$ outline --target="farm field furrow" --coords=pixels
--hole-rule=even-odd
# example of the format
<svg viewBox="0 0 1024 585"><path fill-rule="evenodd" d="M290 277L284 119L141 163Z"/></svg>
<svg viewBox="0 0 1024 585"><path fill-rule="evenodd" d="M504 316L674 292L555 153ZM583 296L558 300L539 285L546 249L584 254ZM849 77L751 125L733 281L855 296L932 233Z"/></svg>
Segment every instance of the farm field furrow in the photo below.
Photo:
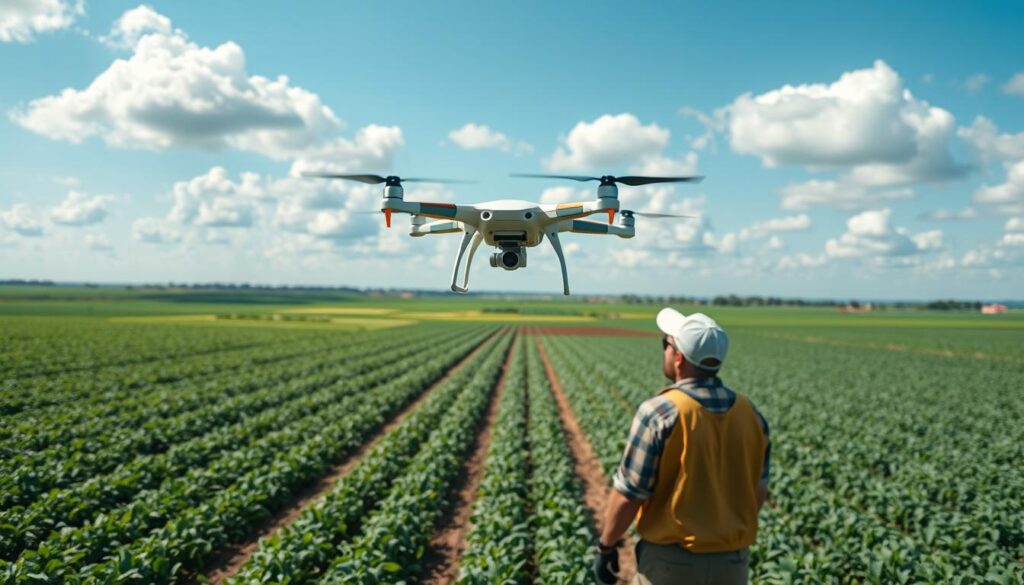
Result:
<svg viewBox="0 0 1024 585"><path fill-rule="evenodd" d="M370 324L279 324L272 315L296 309L284 294L276 308L232 305L249 320L178 319L193 307L150 301L131 309L147 323L120 319L115 304L89 306L96 316L75 313L69 302L53 316L0 316L0 584L263 585L446 583L522 585L589 583L593 538L638 405L667 385L651 307L610 309L589 305L540 305L538 315L501 313L488 322L488 309L508 309L494 300L376 299L337 306L300 306L301 313L359 315ZM1024 576L1024 320L931 312L845 315L822 309L745 309L705 307L730 333L730 350L722 378L727 385L749 395L771 425L772 463L769 501L761 511L758 539L751 549L750 577L755 584L939 584L1018 585ZM635 569L634 532L619 550L625 583ZM32 301L33 312L55 301ZM202 313L226 310L211 304Z"/></svg>
<svg viewBox="0 0 1024 585"><path fill-rule="evenodd" d="M297 585L315 581L333 561L341 545L360 534L366 515L377 509L384 494L388 493L394 481L406 471L410 462L435 433L444 432L442 424L455 403L463 400L473 393L478 393L496 378L510 342L509 336L505 334L486 343L482 349L434 390L419 407L368 451L360 461L345 475L339 478L330 491L303 512L290 524L260 543L259 547L237 573L226 580L230 585L263 583L287 575L290 583Z"/></svg>
<svg viewBox="0 0 1024 585"><path fill-rule="evenodd" d="M960 576L981 581L1014 582L1023 578L1020 495L1024 486L1018 461L1023 440L1019 394L1021 375L1013 370L989 370L938 355L920 358L914 374L893 386L883 372L902 367L901 351L874 347L846 348L841 354L834 346L751 336L741 338L744 358L724 372L725 382L750 393L773 425L773 500L762 516L762 536L753 554L755 579L766 582L901 582L912 581L941 582ZM587 403L585 389L646 388L649 394L660 388L650 371L631 367L658 354L653 342L645 349L634 341L548 336L559 371L576 380L573 393L580 402ZM629 420L625 412L609 438L596 437L594 442L609 453L605 467L613 470ZM577 367L584 346L601 366ZM821 366L846 362L845 375L838 378ZM597 419L608 414L585 404ZM589 432L601 432L599 424L591 424ZM990 436L983 444L970 437Z"/></svg>
<svg viewBox="0 0 1024 585"><path fill-rule="evenodd" d="M362 531L355 539L342 545L341 550L319 582L324 584L341 583L382 584L412 579L422 570L421 560L432 535L434 526L448 504L447 495L452 488L463 462L479 432L486 411L493 400L500 400L504 378L496 369L491 369L486 376L471 383L442 420L438 432L433 433L421 449L409 462L403 474L395 480L377 510L370 513L362 523ZM502 372L514 369L517 360L523 360L525 356L511 342L507 347Z"/></svg>
<svg viewBox="0 0 1024 585"><path fill-rule="evenodd" d="M267 386L173 418L161 420L158 425L103 435L100 440L84 442L72 451L58 446L45 450L16 456L0 463L4 474L0 482L0 491L5 497L0 502L0 508L31 504L36 496L54 488L64 488L97 474L106 473L140 455L159 453L176 444L207 433L218 425L229 424L300 395L312 388L341 381L356 385L366 382L365 377L387 377L387 359L407 353L401 348L384 349L390 344L381 339L379 346L362 346L373 350L379 347L380 355L371 350L367 356L347 362L331 360L312 367L310 375L285 383ZM437 341L426 338L414 351L428 352Z"/></svg>
<svg viewBox="0 0 1024 585"><path fill-rule="evenodd" d="M364 387L371 387L392 376L389 370L380 368L372 372L347 378L344 382L314 378L312 383L301 383L289 388L271 388L268 394L282 401L228 426L211 426L209 433L173 447L165 453L143 456L122 465L109 475L99 475L65 490L53 490L28 507L17 507L0 513L0 524L11 527L9 540L5 538L2 558L12 560L22 548L36 546L52 529L78 526L90 520L94 515L127 501L140 491L157 487L170 478L215 463L218 458L247 445L268 433L286 425L301 425L304 418L319 414L318 408L324 408ZM409 367L435 354L437 347L453 343L457 346L477 343L483 334L466 333L465 338L435 339L432 349L410 354L388 366Z"/></svg>
<svg viewBox="0 0 1024 585"><path fill-rule="evenodd" d="M219 463L208 469L198 469L154 491L143 492L127 509L102 516L81 528L56 534L36 551L28 551L7 569L18 583L43 569L56 566L57 574L66 579L75 578L96 581L144 568L149 579L172 579L181 566L196 568L212 551L240 537L269 510L284 504L296 488L324 473L325 467L351 451L383 420L473 347L464 341L435 355L433 360L400 376L390 376L364 394L347 396L303 424L297 424L259 439L254 445L221 458ZM155 562L159 558L169 559L167 564Z"/></svg>

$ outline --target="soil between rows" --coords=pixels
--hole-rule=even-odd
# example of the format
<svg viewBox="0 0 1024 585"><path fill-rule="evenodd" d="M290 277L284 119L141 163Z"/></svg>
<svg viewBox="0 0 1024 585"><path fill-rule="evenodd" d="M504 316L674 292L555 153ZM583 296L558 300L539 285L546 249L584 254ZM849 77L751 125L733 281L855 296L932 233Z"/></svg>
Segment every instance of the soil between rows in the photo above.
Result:
<svg viewBox="0 0 1024 585"><path fill-rule="evenodd" d="M594 516L594 525L600 533L603 516L609 493L609 481L591 445L587 439L565 394L555 370L539 335L534 337L557 404L559 413L569 444L577 476L582 480L584 488L584 503ZM631 539L627 534L619 551L620 566L619 585L629 584L636 571L636 561Z"/></svg>
<svg viewBox="0 0 1024 585"><path fill-rule="evenodd" d="M502 394L505 388L508 373L520 331L517 329L505 358L500 377L491 395L487 413L481 424L471 456L465 462L455 483L455 492L451 501L450 508L439 523L424 556L424 567L419 582L427 585L446 585L457 580L461 555L467 544L466 540L470 527L469 521L478 489L484 474L487 454L489 450Z"/></svg>
<svg viewBox="0 0 1024 585"><path fill-rule="evenodd" d="M441 377L433 383L382 427L352 455L343 462L333 467L326 475L297 494L293 503L285 507L269 518L256 529L246 541L229 546L209 562L201 573L214 585L219 585L237 573L259 547L260 540L270 537L278 531L292 523L303 512L331 490L336 482L350 472L376 444L397 427L438 387L458 371L473 357L479 353L486 343L499 333L495 332L485 338L471 351L462 358Z"/></svg>

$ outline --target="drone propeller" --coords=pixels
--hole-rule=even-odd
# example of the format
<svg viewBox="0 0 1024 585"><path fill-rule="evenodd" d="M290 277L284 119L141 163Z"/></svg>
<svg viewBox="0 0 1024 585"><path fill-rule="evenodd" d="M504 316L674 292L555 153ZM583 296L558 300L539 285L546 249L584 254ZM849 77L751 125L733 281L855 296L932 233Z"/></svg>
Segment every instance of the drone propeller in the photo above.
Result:
<svg viewBox="0 0 1024 585"><path fill-rule="evenodd" d="M651 218L695 218L695 216L689 215L664 214L658 213L636 212L631 210L620 210L619 213L625 217L634 217L632 216Z"/></svg>
<svg viewBox="0 0 1024 585"><path fill-rule="evenodd" d="M405 182L441 183L442 184L468 184L474 182L470 181L447 179L421 178L403 178L391 175L387 176L383 176L372 174L347 174L325 173L307 173L302 176L309 177L329 178L342 179L356 181L368 184L379 184L384 183L390 186L398 186Z"/></svg>
<svg viewBox="0 0 1024 585"><path fill-rule="evenodd" d="M607 175L598 177L592 176L558 175L514 173L509 176L521 178L555 178L573 180L582 182L591 181L598 181L603 185L608 185L618 183L632 186L636 186L659 183L694 182L700 182L704 176L657 177L639 176L626 176L618 177Z"/></svg>

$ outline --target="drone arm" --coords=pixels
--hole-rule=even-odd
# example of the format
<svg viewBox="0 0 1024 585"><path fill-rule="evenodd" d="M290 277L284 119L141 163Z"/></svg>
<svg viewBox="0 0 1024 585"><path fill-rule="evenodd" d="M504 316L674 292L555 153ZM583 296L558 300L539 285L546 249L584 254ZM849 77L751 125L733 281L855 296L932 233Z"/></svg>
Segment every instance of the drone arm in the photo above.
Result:
<svg viewBox="0 0 1024 585"><path fill-rule="evenodd" d="M427 235L455 233L463 230L459 222L450 220L437 220L432 222L414 223L410 228L410 235L414 237L421 237Z"/></svg>
<svg viewBox="0 0 1024 585"><path fill-rule="evenodd" d="M461 241L459 250L456 257L452 275L451 288L452 292L464 293L468 292L468 264L466 273L464 276L463 286L457 285L459 269L467 248L472 240L474 243L471 254L475 252L477 247L482 236L476 229L467 225Z"/></svg>
<svg viewBox="0 0 1024 585"><path fill-rule="evenodd" d="M631 238L635 236L635 227L629 226L606 225L601 223L579 220L572 220L560 222L559 227L559 231L568 231L574 233L598 235L616 235L622 238Z"/></svg>
<svg viewBox="0 0 1024 585"><path fill-rule="evenodd" d="M546 234L558 258L560 265L563 283L563 295L570 295L566 263L558 234L559 230L557 228L547 230Z"/></svg>

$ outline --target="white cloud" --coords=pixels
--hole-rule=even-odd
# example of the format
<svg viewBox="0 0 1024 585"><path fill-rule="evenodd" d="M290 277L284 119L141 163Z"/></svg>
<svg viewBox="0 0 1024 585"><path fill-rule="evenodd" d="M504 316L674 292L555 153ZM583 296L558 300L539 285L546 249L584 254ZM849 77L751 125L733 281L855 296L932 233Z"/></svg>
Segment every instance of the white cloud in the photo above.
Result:
<svg viewBox="0 0 1024 585"><path fill-rule="evenodd" d="M826 180L810 180L805 182L787 185L780 189L781 207L788 210L806 210L817 207L827 207L850 211L862 210L878 206L890 201L914 199L915 194L910 188L888 189L871 189L849 182Z"/></svg>
<svg viewBox="0 0 1024 585"><path fill-rule="evenodd" d="M563 141L563 146L558 148L545 163L548 170L557 171L605 169L624 164L637 165L660 155L670 141L670 132L654 123L643 126L635 115L628 113L615 115L605 114L591 122L578 122Z"/></svg>
<svg viewBox="0 0 1024 585"><path fill-rule="evenodd" d="M958 129L958 136L967 142L983 160L1007 160L1024 159L1024 132L1016 134L999 133L993 122L984 116L977 116L970 127L962 127Z"/></svg>
<svg viewBox="0 0 1024 585"><path fill-rule="evenodd" d="M780 257L776 265L776 269L784 271L794 271L802 269L817 268L826 264L827 260L826 256L823 254L816 256L801 252L796 254Z"/></svg>
<svg viewBox="0 0 1024 585"><path fill-rule="evenodd" d="M27 43L33 41L36 34L64 29L70 26L76 17L84 14L84 0L77 0L73 3L68 0L4 0L0 5L0 42L12 42Z"/></svg>
<svg viewBox="0 0 1024 585"><path fill-rule="evenodd" d="M174 243L181 241L182 237L181 232L171 226L164 220L154 217L144 217L135 220L132 225L132 234L134 239L140 242L157 244Z"/></svg>
<svg viewBox="0 0 1024 585"><path fill-rule="evenodd" d="M518 156L533 153L533 146L526 142L513 140L503 133L494 130L487 126L473 123L468 123L460 128L450 131L448 135L450 140L465 150L494 149Z"/></svg>
<svg viewBox="0 0 1024 585"><path fill-rule="evenodd" d="M1008 94L1024 96L1024 72L1017 72L1003 85L1002 89L1004 93Z"/></svg>
<svg viewBox="0 0 1024 585"><path fill-rule="evenodd" d="M977 73L967 78L964 83L965 88L969 93L976 94L980 92L984 87L987 84L991 81L991 78L982 73Z"/></svg>
<svg viewBox="0 0 1024 585"><path fill-rule="evenodd" d="M785 243L778 236L774 235L769 238L765 244L765 249L770 250L781 250L785 248Z"/></svg>
<svg viewBox="0 0 1024 585"><path fill-rule="evenodd" d="M174 183L171 194L175 203L168 215L169 220L182 224L193 224L212 227L252 227L256 203L267 198L259 174L248 172L242 173L238 182L231 182L224 167L214 166L206 173L188 180Z"/></svg>
<svg viewBox="0 0 1024 585"><path fill-rule="evenodd" d="M748 227L741 230L738 235L740 240L757 239L764 238L775 233L784 232L806 231L810 230L812 224L809 216L805 214L798 214L800 215L789 216L764 220L755 222Z"/></svg>
<svg viewBox="0 0 1024 585"><path fill-rule="evenodd" d="M114 22L109 33L100 38L101 42L116 48L127 49L134 49L145 34L154 33L165 35L171 35L173 31L170 19L158 13L150 7L145 5L141 5L124 13Z"/></svg>
<svg viewBox="0 0 1024 585"><path fill-rule="evenodd" d="M114 201L114 197L109 195L99 195L91 197L85 194L75 191L70 191L66 199L50 211L50 219L55 223L68 226L84 226L96 224L104 220L109 212L108 206Z"/></svg>
<svg viewBox="0 0 1024 585"><path fill-rule="evenodd" d="M1011 217L1007 222L1004 228L1006 232L1016 233L1020 232L1024 233L1024 217Z"/></svg>
<svg viewBox="0 0 1024 585"><path fill-rule="evenodd" d="M41 236L43 232L42 226L36 218L34 213L30 207L24 204L19 203L14 205L8 210L0 211L0 226L1 226L22 236L31 237Z"/></svg>
<svg viewBox="0 0 1024 585"><path fill-rule="evenodd" d="M911 235L903 228L894 228L891 224L891 210L886 208L879 210L868 210L852 217L847 221L847 231L837 238L829 239L825 245L825 254L828 258L837 259L863 258L877 261L876 264L885 264L887 258L909 256L921 253L937 251L943 248L943 233L938 229Z"/></svg>
<svg viewBox="0 0 1024 585"><path fill-rule="evenodd" d="M1024 213L1024 159L1014 163L1005 163L1006 173L1006 179L1004 183L992 186L986 184L977 189L972 196L972 202L990 206L998 212L1008 214L1019 214Z"/></svg>
<svg viewBox="0 0 1024 585"><path fill-rule="evenodd" d="M722 111L728 119L728 130L732 146L737 152L759 156L766 166L800 165L812 170L845 171L847 180L868 186L888 186L951 179L962 175L967 169L954 161L949 152L949 141L955 124L951 113L914 98L895 71L879 59L872 68L848 72L831 84L790 85L755 96L745 93Z"/></svg>
<svg viewBox="0 0 1024 585"><path fill-rule="evenodd" d="M1024 233L1008 233L1003 235L998 244L1000 246L1018 248L1024 248Z"/></svg>
<svg viewBox="0 0 1024 585"><path fill-rule="evenodd" d="M977 215L976 210L970 206L959 210L949 210L942 208L936 210L921 214L920 219L930 221L960 221L974 219Z"/></svg>
<svg viewBox="0 0 1024 585"><path fill-rule="evenodd" d="M27 106L10 111L11 119L27 129L54 139L79 142L95 135L113 147L161 150L176 148L218 149L231 148L254 152L276 159L345 160L351 164L376 168L388 166L397 147L401 145L401 132L398 128L366 127L352 140L336 137L343 123L317 94L291 84L285 75L272 79L248 73L243 49L231 41L212 48L196 45L181 30L172 30L170 21L148 8L142 7L128 11L116 22L107 41L131 47L132 53L129 58L116 60L84 89L66 88L58 94L33 100Z"/></svg>
<svg viewBox="0 0 1024 585"><path fill-rule="evenodd" d="M648 158L630 168L630 172L650 176L684 176L697 174L698 156L695 152L689 152L678 158L670 158L660 154Z"/></svg>

